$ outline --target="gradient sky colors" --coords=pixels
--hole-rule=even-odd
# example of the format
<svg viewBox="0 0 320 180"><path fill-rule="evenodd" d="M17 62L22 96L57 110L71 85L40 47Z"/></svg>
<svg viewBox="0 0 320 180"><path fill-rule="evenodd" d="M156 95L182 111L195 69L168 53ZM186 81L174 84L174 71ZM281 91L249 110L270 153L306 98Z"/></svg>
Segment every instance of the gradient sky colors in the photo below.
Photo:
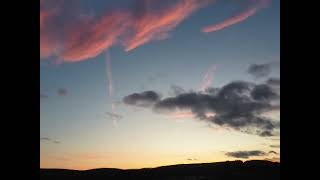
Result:
<svg viewBox="0 0 320 180"><path fill-rule="evenodd" d="M280 145L279 130L272 136L259 136L212 124L198 119L192 111L186 110L164 113L155 112L148 103L136 107L124 103L123 98L134 93L139 93L150 90L159 94L159 99L176 96L181 93L196 92L203 92L210 87L218 88L235 81L240 80L260 84L271 78L280 78L279 68L280 42L280 2L275 0L123 0L118 2L107 0L40 0L40 90L41 152L40 156L42 168L90 169L103 167L130 168L152 167L171 164L186 163L211 162L238 159L271 159L279 162ZM267 117L271 118L276 122L280 122L280 108L265 113ZM265 70L261 77L251 74ZM251 65L256 65L252 71L247 71ZM208 116L215 113L207 112Z"/></svg>

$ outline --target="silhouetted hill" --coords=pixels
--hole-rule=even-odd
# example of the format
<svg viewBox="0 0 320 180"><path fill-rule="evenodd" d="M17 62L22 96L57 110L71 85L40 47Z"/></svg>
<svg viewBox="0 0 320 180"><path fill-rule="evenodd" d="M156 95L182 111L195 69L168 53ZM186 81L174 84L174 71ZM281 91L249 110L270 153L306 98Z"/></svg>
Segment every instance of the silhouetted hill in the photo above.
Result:
<svg viewBox="0 0 320 180"><path fill-rule="evenodd" d="M123 180L188 180L234 180L238 179L251 180L280 180L280 163L266 161L254 160L245 162L239 161L232 161L212 163L190 164L185 164L165 166L155 168L133 169L126 170L106 168L81 171L75 170L53 169L40 169L40 180Z"/></svg>

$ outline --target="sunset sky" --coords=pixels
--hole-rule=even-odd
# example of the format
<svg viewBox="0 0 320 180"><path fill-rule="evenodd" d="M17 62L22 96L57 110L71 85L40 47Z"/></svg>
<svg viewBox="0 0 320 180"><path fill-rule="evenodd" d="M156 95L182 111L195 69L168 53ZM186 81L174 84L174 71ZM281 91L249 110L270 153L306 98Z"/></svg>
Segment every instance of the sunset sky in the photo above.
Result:
<svg viewBox="0 0 320 180"><path fill-rule="evenodd" d="M173 164L213 162L231 160L266 159L280 162L280 35L280 0L123 0L119 1L107 0L40 0L40 154L41 168L89 169L107 167L128 169L133 168L153 167Z"/></svg>

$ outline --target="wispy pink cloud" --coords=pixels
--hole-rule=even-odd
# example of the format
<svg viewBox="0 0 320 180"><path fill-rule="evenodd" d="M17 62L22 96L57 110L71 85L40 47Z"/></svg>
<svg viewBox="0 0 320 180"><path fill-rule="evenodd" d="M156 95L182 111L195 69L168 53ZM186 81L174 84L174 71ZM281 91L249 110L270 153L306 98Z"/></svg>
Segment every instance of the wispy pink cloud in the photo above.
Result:
<svg viewBox="0 0 320 180"><path fill-rule="evenodd" d="M169 37L169 32L175 28L185 19L195 11L209 2L209 0L198 1L196 0L181 0L171 3L163 8L157 9L151 8L150 4L160 1L151 0L145 1L145 8L138 17L132 9L113 9L98 16L84 18L80 16L73 16L60 20L64 15L69 14L70 8L65 8L63 3L50 8L44 8L44 5L40 7L40 57L44 57L55 56L63 62L76 62L86 60L95 57L111 47L115 45L120 45L124 46L125 51L129 51L145 43L152 41L165 39ZM59 11L54 11L54 14L48 13L59 7ZM41 4L46 4L47 1L42 1Z"/></svg>
<svg viewBox="0 0 320 180"><path fill-rule="evenodd" d="M61 56L65 60L70 62L79 61L94 57L101 53L105 50L109 48L118 42L119 36L127 29L130 22L126 21L130 18L128 13L121 11L115 11L106 14L97 19L92 22L86 23L72 27L68 30L68 36L65 42L64 50L62 51Z"/></svg>
<svg viewBox="0 0 320 180"><path fill-rule="evenodd" d="M165 39L169 37L169 31L177 27L181 22L195 11L205 4L204 1L188 0L181 0L175 4L165 9L159 10L153 10L146 7L144 14L134 21L132 26L133 32L130 37L124 40L125 50L129 51L143 44L153 40L161 40Z"/></svg>
<svg viewBox="0 0 320 180"><path fill-rule="evenodd" d="M41 0L40 3L40 58L45 58L50 56L56 53L58 49L58 44L59 38L58 33L54 32L56 30L52 25L54 21L61 11L61 6L63 6L63 2L64 1L60 0L55 1L55 4L53 4L47 0Z"/></svg>
<svg viewBox="0 0 320 180"><path fill-rule="evenodd" d="M52 1L48 0L42 0L40 8L40 58L55 57L62 62L74 62L83 61L95 57L103 52L116 45L122 46L125 51L130 51L146 43L166 39L170 37L170 32L174 29L193 13L205 6L216 0L184 0L168 1L146 0L136 2L143 3L144 8L136 10L128 8L119 9L111 8L100 14L88 15L73 7L70 8L67 1L61 0ZM203 32L211 32L219 30L244 20L256 13L261 8L266 6L270 0L248 0L252 3L246 10L220 23L211 25L203 28ZM153 8L160 3L165 4L159 8Z"/></svg>
<svg viewBox="0 0 320 180"><path fill-rule="evenodd" d="M247 19L249 17L253 15L260 9L267 6L270 2L270 0L252 0L251 2L252 4L246 9L238 14L235 15L221 22L214 24L209 25L203 28L202 31L206 33L211 32L217 31L225 28L243 21Z"/></svg>

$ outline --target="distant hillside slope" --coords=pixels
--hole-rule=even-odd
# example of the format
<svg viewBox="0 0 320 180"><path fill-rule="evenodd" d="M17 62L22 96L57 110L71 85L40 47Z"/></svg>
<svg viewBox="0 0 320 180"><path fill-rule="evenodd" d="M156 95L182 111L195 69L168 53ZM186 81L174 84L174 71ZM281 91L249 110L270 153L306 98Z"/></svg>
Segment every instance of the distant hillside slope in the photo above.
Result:
<svg viewBox="0 0 320 180"><path fill-rule="evenodd" d="M208 180L235 180L239 179L250 180L280 180L280 163L267 161L254 160L245 162L239 161L232 161L212 163L194 164L187 164L164 166L155 168L135 169L126 170L116 169L97 169L81 171L74 170L52 169L40 169L40 180L137 180Z"/></svg>

